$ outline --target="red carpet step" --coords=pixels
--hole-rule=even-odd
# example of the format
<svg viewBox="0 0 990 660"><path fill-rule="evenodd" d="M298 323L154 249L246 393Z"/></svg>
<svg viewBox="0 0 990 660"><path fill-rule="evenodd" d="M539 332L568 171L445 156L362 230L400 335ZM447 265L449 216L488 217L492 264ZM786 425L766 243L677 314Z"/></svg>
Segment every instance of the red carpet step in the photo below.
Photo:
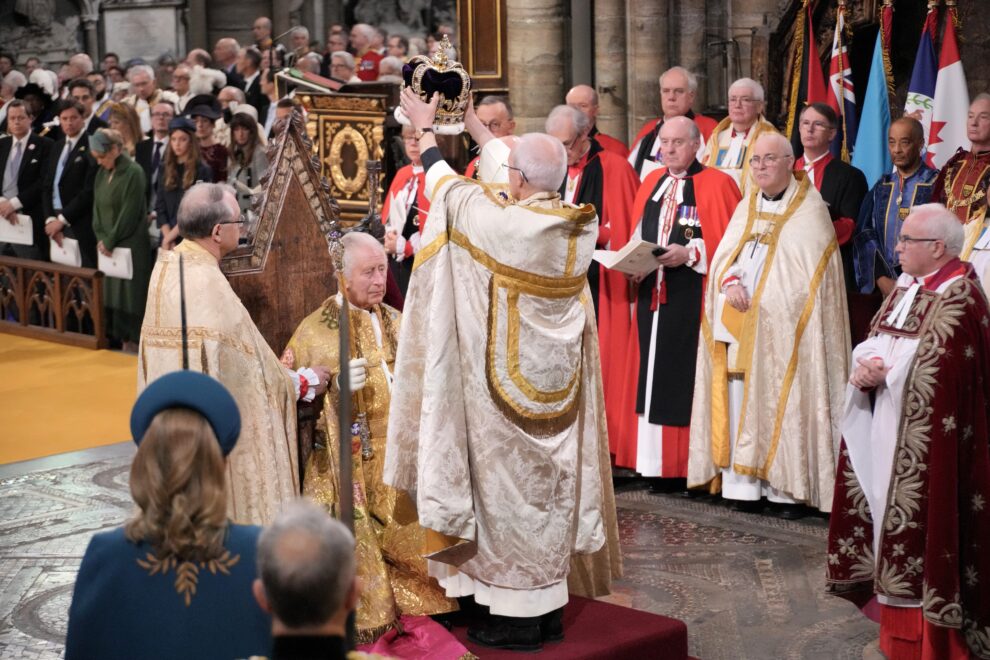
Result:
<svg viewBox="0 0 990 660"><path fill-rule="evenodd" d="M469 650L483 660L516 659L538 656L541 660L626 659L688 660L688 638L686 624L679 620L603 602L572 595L563 615L565 637L563 641L544 645L540 653L524 653L492 649L474 644L467 639L467 625L458 620L452 632Z"/></svg>

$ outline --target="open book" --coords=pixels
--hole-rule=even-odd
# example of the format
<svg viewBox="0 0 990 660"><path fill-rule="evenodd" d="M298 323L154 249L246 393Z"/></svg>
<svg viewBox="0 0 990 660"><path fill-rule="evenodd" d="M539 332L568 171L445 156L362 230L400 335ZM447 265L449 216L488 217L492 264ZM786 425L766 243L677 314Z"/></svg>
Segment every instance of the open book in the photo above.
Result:
<svg viewBox="0 0 990 660"><path fill-rule="evenodd" d="M619 251L595 250L592 258L607 268L631 275L636 276L644 275L659 268L655 257L652 252L659 247L657 244L640 240L632 240Z"/></svg>

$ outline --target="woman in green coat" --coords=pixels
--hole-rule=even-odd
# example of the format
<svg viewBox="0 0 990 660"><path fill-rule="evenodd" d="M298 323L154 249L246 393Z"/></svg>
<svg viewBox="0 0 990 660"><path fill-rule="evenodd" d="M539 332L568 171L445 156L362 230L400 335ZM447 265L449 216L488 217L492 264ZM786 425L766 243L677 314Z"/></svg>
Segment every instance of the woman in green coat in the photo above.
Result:
<svg viewBox="0 0 990 660"><path fill-rule="evenodd" d="M104 301L108 337L121 341L124 352L136 352L141 330L152 264L150 243L147 229L146 184L144 170L123 151L123 141L120 133L111 129L100 129L89 138L91 153L101 167L95 179L94 192L93 228L98 242L98 253L109 257L115 248L130 248L133 276L130 280L107 276L104 280Z"/></svg>

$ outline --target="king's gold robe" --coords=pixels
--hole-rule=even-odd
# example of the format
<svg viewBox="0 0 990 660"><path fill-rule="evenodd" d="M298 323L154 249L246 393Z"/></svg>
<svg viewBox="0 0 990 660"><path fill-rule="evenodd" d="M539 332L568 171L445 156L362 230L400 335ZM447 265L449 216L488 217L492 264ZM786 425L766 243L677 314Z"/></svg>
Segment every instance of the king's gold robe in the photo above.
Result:
<svg viewBox="0 0 990 660"><path fill-rule="evenodd" d="M357 572L362 581L362 591L357 609L356 624L359 641L363 643L373 641L392 626L400 615L429 615L456 610L456 603L446 597L436 581L428 576L424 557L425 531L418 523L414 502L406 494L385 484L382 478L391 394L390 390L401 316L398 311L380 303L367 311L350 307L351 358L363 357L368 360L366 386L354 394L354 414L364 413L370 435L363 440L359 434L352 436L354 529L357 546ZM304 472L303 492L335 514L339 513L339 430L338 417L339 389L331 385L317 425L317 446L309 457ZM282 355L283 364L291 369L308 364L326 365L331 371L331 383L340 372L339 327L342 301L338 293L300 323Z"/></svg>
<svg viewBox="0 0 990 660"><path fill-rule="evenodd" d="M540 193L513 204L500 189L457 176L442 162L427 172L427 189L432 198L430 217L410 283L397 359L385 470L386 482L416 495L421 524L435 532L432 559L443 562L447 586L465 576L476 585L459 593L487 597L493 613L530 617L564 604L572 554L598 553L596 565L580 564L582 587L599 593L607 590L611 573L620 571L617 547L604 541L614 538L614 519L595 319L585 277L598 229L594 209L563 204L556 193ZM539 592L524 608L503 609L523 591Z"/></svg>
<svg viewBox="0 0 990 660"><path fill-rule="evenodd" d="M783 197L781 213L759 212L761 192L756 185L737 207L710 265L704 305L691 424L688 472L688 486L708 485L717 492L719 470L730 466L728 378L743 378L743 395L732 466L736 473L758 478L795 500L828 512L831 507L849 356L850 337L841 261L828 210L814 186L804 177L792 180ZM738 327L739 343L725 343L715 338L717 297L728 272L744 250L752 250L755 244L768 246L767 255L748 309Z"/></svg>
<svg viewBox="0 0 990 660"><path fill-rule="evenodd" d="M241 433L238 443L228 458L226 475L229 516L239 524L263 524L270 523L285 503L299 496L295 387L291 378L263 337L220 269L216 258L194 242L186 240L173 251L163 253L152 272L138 356L138 391L163 374L182 369L182 350L179 273L179 256L183 255L188 335L189 368L215 377L230 391L238 405L241 417Z"/></svg>

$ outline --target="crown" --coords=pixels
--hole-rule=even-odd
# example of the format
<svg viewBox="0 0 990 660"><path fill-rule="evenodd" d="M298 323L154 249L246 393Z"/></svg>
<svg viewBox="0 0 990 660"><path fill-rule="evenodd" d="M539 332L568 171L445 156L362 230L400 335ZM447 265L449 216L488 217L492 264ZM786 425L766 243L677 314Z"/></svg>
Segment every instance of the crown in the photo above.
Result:
<svg viewBox="0 0 990 660"><path fill-rule="evenodd" d="M425 102L429 102L434 93L439 93L441 97L434 122L435 132L443 134L458 134L464 131L463 119L470 100L471 78L460 63L449 59L448 53L452 48L448 38L444 35L436 52L432 59L422 55L414 56L403 67L404 87L409 87ZM401 124L409 125L409 120L398 107L394 115Z"/></svg>

